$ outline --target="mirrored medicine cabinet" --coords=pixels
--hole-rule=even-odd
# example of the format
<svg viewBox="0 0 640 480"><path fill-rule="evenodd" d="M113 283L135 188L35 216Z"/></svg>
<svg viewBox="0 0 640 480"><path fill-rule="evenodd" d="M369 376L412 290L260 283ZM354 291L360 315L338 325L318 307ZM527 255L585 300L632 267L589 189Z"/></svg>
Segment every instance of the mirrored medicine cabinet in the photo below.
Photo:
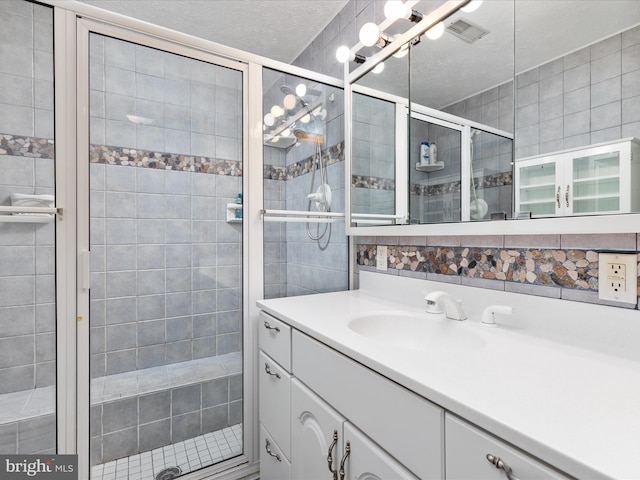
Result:
<svg viewBox="0 0 640 480"><path fill-rule="evenodd" d="M413 7L425 15L421 22L413 26L401 18L386 31L395 40L381 50L377 47L363 48L360 53L368 58L364 64L346 69L348 135L349 203L350 234L366 235L456 235L560 233L636 232L640 221L640 113L640 2L632 0L490 0L468 14L459 9L466 1L419 2ZM436 40L430 40L424 32L442 20L446 31ZM383 62L385 69L373 71L373 66Z"/></svg>

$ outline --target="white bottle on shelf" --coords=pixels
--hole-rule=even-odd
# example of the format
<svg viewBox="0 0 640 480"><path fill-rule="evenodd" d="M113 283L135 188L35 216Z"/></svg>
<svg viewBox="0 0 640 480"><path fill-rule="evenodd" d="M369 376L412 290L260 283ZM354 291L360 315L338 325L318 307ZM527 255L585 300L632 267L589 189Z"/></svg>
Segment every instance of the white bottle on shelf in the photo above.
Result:
<svg viewBox="0 0 640 480"><path fill-rule="evenodd" d="M430 147L428 142L422 142L420 148L420 165L429 165L430 163Z"/></svg>

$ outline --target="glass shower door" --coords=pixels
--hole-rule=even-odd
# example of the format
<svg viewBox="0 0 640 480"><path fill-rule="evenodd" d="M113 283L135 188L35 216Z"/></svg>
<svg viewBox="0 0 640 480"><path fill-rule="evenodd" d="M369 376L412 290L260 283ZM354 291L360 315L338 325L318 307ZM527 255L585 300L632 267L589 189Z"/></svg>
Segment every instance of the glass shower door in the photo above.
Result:
<svg viewBox="0 0 640 480"><path fill-rule="evenodd" d="M55 217L45 209L37 213L29 208L51 209L54 205L54 128L53 85L53 13L51 8L26 2L2 2L0 7L0 130L0 454L56 454L56 358Z"/></svg>
<svg viewBox="0 0 640 480"><path fill-rule="evenodd" d="M92 478L155 478L159 474L179 476L242 454L242 209L242 141L243 71L237 70L91 32L89 39L90 143L89 147L91 286L90 292L91 450Z"/></svg>

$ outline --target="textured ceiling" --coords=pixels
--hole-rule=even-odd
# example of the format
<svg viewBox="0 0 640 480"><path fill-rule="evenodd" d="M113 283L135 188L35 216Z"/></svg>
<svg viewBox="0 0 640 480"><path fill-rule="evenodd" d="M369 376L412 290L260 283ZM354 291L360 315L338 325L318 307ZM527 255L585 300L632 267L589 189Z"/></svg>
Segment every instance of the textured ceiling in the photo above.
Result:
<svg viewBox="0 0 640 480"><path fill-rule="evenodd" d="M83 0L84 2L98 7L232 47L287 63L291 63L340 11L348 0L143 0Z"/></svg>

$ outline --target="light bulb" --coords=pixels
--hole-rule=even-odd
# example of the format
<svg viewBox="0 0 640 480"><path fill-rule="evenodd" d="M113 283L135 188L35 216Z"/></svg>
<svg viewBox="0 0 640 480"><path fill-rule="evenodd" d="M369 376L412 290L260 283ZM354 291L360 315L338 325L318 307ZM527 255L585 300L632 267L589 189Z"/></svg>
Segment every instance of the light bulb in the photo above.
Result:
<svg viewBox="0 0 640 480"><path fill-rule="evenodd" d="M445 28L444 24L443 22L439 22L439 23L432 27L428 30L426 32L426 36L431 40L436 40L440 38L444 32Z"/></svg>
<svg viewBox="0 0 640 480"><path fill-rule="evenodd" d="M482 3L482 0L472 0L472 1L460 9L462 11L466 13L470 13L478 9Z"/></svg>
<svg viewBox="0 0 640 480"><path fill-rule="evenodd" d="M388 0L385 4L384 9L384 13L386 18L390 20L396 20L407 16L408 10L401 0Z"/></svg>
<svg viewBox="0 0 640 480"><path fill-rule="evenodd" d="M265 125L269 126L269 127L273 126L275 122L275 118L274 117L271 113L267 113L264 117L264 121Z"/></svg>
<svg viewBox="0 0 640 480"><path fill-rule="evenodd" d="M377 74L382 72L384 69L384 62L379 62L372 70L372 72Z"/></svg>
<svg viewBox="0 0 640 480"><path fill-rule="evenodd" d="M297 102L297 97L293 94L287 94L284 98L284 99L283 103L285 108L290 110L294 108Z"/></svg>
<svg viewBox="0 0 640 480"><path fill-rule="evenodd" d="M289 137L291 133L291 130L288 128L287 128L281 132L281 135L284 137Z"/></svg>
<svg viewBox="0 0 640 480"><path fill-rule="evenodd" d="M307 88L305 84L301 83L297 85L295 89L296 93L297 96L301 98L305 96L307 91Z"/></svg>
<svg viewBox="0 0 640 480"><path fill-rule="evenodd" d="M301 123L305 123L303 124L309 123L309 122L311 118L309 114L305 114L304 116L300 118Z"/></svg>
<svg viewBox="0 0 640 480"><path fill-rule="evenodd" d="M271 115L275 118L278 118L284 114L284 110L278 105L273 105L270 111Z"/></svg>
<svg viewBox="0 0 640 480"><path fill-rule="evenodd" d="M371 47L377 43L380 37L380 31L378 25L372 22L370 22L363 25L360 30L359 34L359 38L363 45L367 47Z"/></svg>
<svg viewBox="0 0 640 480"><path fill-rule="evenodd" d="M278 135L274 136L271 140L272 143L276 143L280 140L280 136L276 136Z"/></svg>
<svg viewBox="0 0 640 480"><path fill-rule="evenodd" d="M336 59L341 63L345 63L350 59L351 55L351 53L349 47L345 46L340 46L336 51Z"/></svg>

